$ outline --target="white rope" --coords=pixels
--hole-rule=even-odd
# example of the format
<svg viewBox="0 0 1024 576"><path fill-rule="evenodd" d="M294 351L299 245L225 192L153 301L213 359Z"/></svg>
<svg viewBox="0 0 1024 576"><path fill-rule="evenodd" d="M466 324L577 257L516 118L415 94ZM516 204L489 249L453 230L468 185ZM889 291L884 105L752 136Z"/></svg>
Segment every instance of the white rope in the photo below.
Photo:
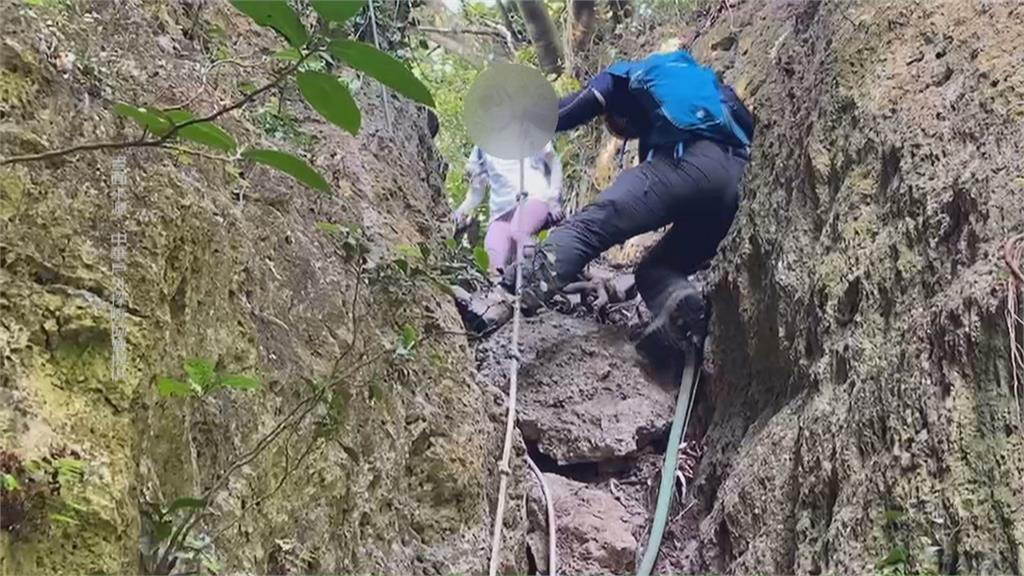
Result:
<svg viewBox="0 0 1024 576"><path fill-rule="evenodd" d="M546 481L542 473L533 460L527 454L526 459L528 465L539 482L546 507L548 530L548 576L557 576L557 559L556 542L557 544L556 520L553 499Z"/></svg>
<svg viewBox="0 0 1024 576"><path fill-rule="evenodd" d="M502 458L499 464L500 481L489 568L489 576L496 576L499 562L502 526L507 494L508 478L511 473L509 466L514 425L518 379L519 356L520 302L522 275L523 245L517 242L516 251L516 282L515 286L512 343L512 355L510 369L509 401ZM520 191L517 208L521 210L526 199L525 182L525 157L520 162Z"/></svg>

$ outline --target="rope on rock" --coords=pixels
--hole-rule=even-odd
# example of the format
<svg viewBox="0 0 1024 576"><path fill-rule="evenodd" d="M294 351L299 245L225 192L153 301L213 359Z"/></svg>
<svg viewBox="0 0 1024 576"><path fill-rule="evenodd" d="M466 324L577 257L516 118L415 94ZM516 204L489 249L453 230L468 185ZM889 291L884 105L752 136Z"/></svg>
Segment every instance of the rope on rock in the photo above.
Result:
<svg viewBox="0 0 1024 576"><path fill-rule="evenodd" d="M1003 256L1010 273L1007 283L1007 302L1005 314L1009 340L1010 356L1010 369L1012 376L1013 393L1019 420L1024 420L1024 408L1021 404L1020 397L1020 390L1021 384L1024 379L1024 346L1017 342L1017 330L1024 332L1024 320L1020 312L1020 303L1017 296L1018 290L1024 287L1024 274L1021 270L1022 261L1024 261L1024 233L1012 237L1005 243Z"/></svg>
<svg viewBox="0 0 1024 576"><path fill-rule="evenodd" d="M499 466L500 479L498 500L496 509L488 576L496 576L500 557L501 533L507 496L508 481L511 471L509 466L515 418L519 360L519 337L521 310L520 301L522 277L523 245L517 242L516 251L516 278L514 295L512 346L510 370L509 400L502 457ZM525 182L525 158L520 160L520 191L517 208L522 208L526 199Z"/></svg>
<svg viewBox="0 0 1024 576"><path fill-rule="evenodd" d="M676 403L674 418L665 455L654 518L648 542L636 576L650 576L657 558L671 503L678 464L678 455L679 447L687 425L692 407L694 394L698 383L699 373L697 362L698 354L694 347L688 346L686 352L686 362Z"/></svg>
<svg viewBox="0 0 1024 576"><path fill-rule="evenodd" d="M528 465L540 484L543 497L545 501L548 530L548 576L557 576L557 559L556 544L557 540L556 536L557 532L554 504L548 485L536 463L527 455L526 460Z"/></svg>

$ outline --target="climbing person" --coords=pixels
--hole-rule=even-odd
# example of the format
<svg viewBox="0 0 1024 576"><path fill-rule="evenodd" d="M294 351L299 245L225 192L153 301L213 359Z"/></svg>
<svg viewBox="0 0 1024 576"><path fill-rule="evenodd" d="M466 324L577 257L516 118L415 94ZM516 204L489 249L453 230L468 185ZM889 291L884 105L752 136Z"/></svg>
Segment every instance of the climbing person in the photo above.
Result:
<svg viewBox="0 0 1024 576"><path fill-rule="evenodd" d="M472 215L489 191L489 222L484 240L484 248L488 255L488 272L495 283L513 261L519 244L530 250L535 244L535 235L560 220L562 215L561 199L562 167L559 158L550 141L540 152L525 160L521 180L519 160L505 160L485 153L478 146L472 149L467 165L470 188L465 199L452 215L457 236L477 222ZM480 292L473 294L458 286L451 286L456 303L468 330L483 333L506 322L512 315L511 301L501 289ZM520 190L525 190L526 195L520 206L519 197Z"/></svg>
<svg viewBox="0 0 1024 576"><path fill-rule="evenodd" d="M701 348L706 331L709 311L701 290L688 281L688 276L707 265L730 228L739 205L740 185L749 157L754 128L753 116L736 94L709 69L698 64L686 50L675 50L636 61L619 61L595 76L583 89L560 99L557 132L568 131L602 116L609 131L621 139L638 139L639 164L620 173L614 182L596 200L554 228L524 264L522 293L525 306L536 307L548 302L557 291L577 284L584 267L606 250L639 234L671 226L635 270L636 286L653 317L637 342L638 349L657 363L675 359L688 341ZM515 275L505 274L504 286L514 289Z"/></svg>
<svg viewBox="0 0 1024 576"><path fill-rule="evenodd" d="M464 228L472 221L474 211L482 201L489 187L489 222L483 245L488 255L490 273L496 276L512 263L518 245L533 246L536 234L559 220L562 214L561 201L562 169L560 160L550 141L540 152L526 159L520 184L520 161L497 158L484 152L478 146L472 149L467 165L470 187L465 199L451 215L457 230ZM521 189L525 191L526 197L520 206L518 198Z"/></svg>

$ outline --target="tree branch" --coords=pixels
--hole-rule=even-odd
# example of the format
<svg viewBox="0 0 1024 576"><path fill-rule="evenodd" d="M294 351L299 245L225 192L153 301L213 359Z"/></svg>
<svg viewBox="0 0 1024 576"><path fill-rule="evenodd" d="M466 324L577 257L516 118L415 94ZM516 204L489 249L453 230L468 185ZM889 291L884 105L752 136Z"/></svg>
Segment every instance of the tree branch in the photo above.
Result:
<svg viewBox="0 0 1024 576"><path fill-rule="evenodd" d="M89 151L135 147L150 147L158 145L161 142L154 140L134 140L130 141L117 141L82 144L42 153L30 155L15 156L1 160L0 165L5 165L44 160L69 155L80 152Z"/></svg>
<svg viewBox="0 0 1024 576"><path fill-rule="evenodd" d="M30 155L15 156L0 160L0 166L21 163L45 160L87 151L149 147L164 147L164 144L184 128L201 123L210 122L249 103L261 94L277 86L299 67L303 62L316 51L312 51L305 54L268 83L258 88L237 101L208 115L186 121L180 124L176 124L166 133L158 138L148 140L144 138L133 140L81 144L62 149Z"/></svg>
<svg viewBox="0 0 1024 576"><path fill-rule="evenodd" d="M445 28L429 26L418 26L417 30L426 33L430 33L446 35L470 35L489 36L502 39L505 43L507 52L512 57L515 53L515 47L512 35L507 29L496 26L494 28L472 27L461 27Z"/></svg>
<svg viewBox="0 0 1024 576"><path fill-rule="evenodd" d="M224 162L232 162L237 159L237 156L233 157L224 156L208 153L203 151L166 143L158 146L159 148L183 153L193 155L212 160Z"/></svg>
<svg viewBox="0 0 1024 576"><path fill-rule="evenodd" d="M424 32L430 32L444 34L460 34L483 35L499 37L503 37L503 34L498 30L487 28L465 28L451 27L447 28L428 26L418 26L417 30Z"/></svg>

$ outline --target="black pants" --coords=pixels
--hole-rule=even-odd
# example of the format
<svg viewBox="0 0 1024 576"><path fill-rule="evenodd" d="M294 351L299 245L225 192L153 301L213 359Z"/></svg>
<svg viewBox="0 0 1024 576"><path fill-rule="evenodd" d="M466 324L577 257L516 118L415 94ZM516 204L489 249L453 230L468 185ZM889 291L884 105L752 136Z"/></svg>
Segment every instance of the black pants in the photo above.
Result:
<svg viewBox="0 0 1024 576"><path fill-rule="evenodd" d="M554 275L559 284L574 281L586 265L606 250L635 236L671 224L671 228L651 250L636 270L637 287L649 309L657 313L668 289L700 268L715 255L718 245L728 232L737 211L740 198L739 187L747 162L716 142L701 140L688 144L681 158L675 159L670 150L656 152L652 159L624 172L595 201L551 231L546 243L554 258Z"/></svg>

